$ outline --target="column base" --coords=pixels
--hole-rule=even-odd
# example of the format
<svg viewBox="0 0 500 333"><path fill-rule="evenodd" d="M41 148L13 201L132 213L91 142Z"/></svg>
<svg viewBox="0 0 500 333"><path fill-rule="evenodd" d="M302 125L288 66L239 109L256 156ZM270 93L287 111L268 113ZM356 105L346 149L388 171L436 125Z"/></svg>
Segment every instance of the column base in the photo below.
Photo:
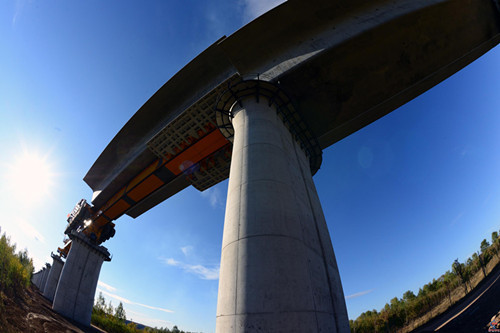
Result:
<svg viewBox="0 0 500 333"><path fill-rule="evenodd" d="M70 236L72 243L71 248L61 273L58 285L56 289L53 305L54 310L64 316L86 326L90 326L91 316L95 293L100 272L103 261L110 261L110 255L108 251L105 247L92 244L88 241L86 236L73 231Z"/></svg>

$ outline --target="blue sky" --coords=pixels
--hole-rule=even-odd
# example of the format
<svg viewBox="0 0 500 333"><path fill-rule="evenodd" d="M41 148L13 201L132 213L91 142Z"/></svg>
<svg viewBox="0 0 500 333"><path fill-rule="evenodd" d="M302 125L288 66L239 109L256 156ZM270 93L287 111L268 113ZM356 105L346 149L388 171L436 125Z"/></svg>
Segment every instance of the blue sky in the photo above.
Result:
<svg viewBox="0 0 500 333"><path fill-rule="evenodd" d="M90 199L92 193L82 179L95 160L117 132L149 97L190 60L223 35L229 35L276 3L251 0L227 1L99 1L7 1L0 2L0 208L2 212L0 227L22 248L28 248L37 268L50 261L50 252L61 246L67 215L80 198ZM314 177L329 227L340 271L350 319L369 309L379 309L393 297L418 288L449 269L454 259L464 260L478 249L481 240L500 228L500 142L499 125L500 51L497 47L451 78L385 117L325 150L322 167ZM188 188L135 220L125 216L117 220L117 235L105 244L113 255L112 261L103 265L98 288L115 306L122 300L129 318L154 326L178 326L184 330L214 332L221 241L227 181L203 193ZM46 175L46 182L24 181L39 174Z"/></svg>

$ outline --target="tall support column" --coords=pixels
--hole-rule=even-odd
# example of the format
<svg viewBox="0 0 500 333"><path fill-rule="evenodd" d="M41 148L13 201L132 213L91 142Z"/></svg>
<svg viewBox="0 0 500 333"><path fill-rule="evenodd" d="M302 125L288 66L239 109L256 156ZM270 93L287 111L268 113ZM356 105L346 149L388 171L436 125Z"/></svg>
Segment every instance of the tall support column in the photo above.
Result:
<svg viewBox="0 0 500 333"><path fill-rule="evenodd" d="M40 287L39 288L42 293L44 292L45 286L47 279L47 277L50 271L50 267L51 268L49 264L46 264L46 266L43 271L42 278L40 283Z"/></svg>
<svg viewBox="0 0 500 333"><path fill-rule="evenodd" d="M53 309L57 312L84 325L90 326L91 315L94 299L96 289L101 268L103 261L110 261L109 253L105 247L91 244L84 235L73 232L69 235L72 241L72 245L61 273L59 281L56 290L53 303Z"/></svg>
<svg viewBox="0 0 500 333"><path fill-rule="evenodd" d="M53 301L56 290L59 280L64 263L62 259L58 255L51 254L53 261L52 266L48 275L43 294L45 297L51 301Z"/></svg>
<svg viewBox="0 0 500 333"><path fill-rule="evenodd" d="M40 277L41 271L37 271L39 272L33 274L32 279L33 285L34 283L36 287L39 288L40 282Z"/></svg>
<svg viewBox="0 0 500 333"><path fill-rule="evenodd" d="M311 163L302 147L308 146L303 141L297 142L298 135L292 135L290 131L296 131L296 126L290 126L287 116L298 116L284 114L281 105L273 102L280 91L266 95L261 92L269 83L257 83L253 94L249 94L249 84L239 87L230 92L232 96L243 96L227 104L232 106L227 113L232 119L234 140L228 190L222 249L216 327L217 333L238 332L349 332L349 325L343 292L331 241L319 199L312 178Z"/></svg>
<svg viewBox="0 0 500 333"><path fill-rule="evenodd" d="M44 273L46 269L45 266L43 269L38 272L37 284L36 285L40 291L42 288L42 282Z"/></svg>

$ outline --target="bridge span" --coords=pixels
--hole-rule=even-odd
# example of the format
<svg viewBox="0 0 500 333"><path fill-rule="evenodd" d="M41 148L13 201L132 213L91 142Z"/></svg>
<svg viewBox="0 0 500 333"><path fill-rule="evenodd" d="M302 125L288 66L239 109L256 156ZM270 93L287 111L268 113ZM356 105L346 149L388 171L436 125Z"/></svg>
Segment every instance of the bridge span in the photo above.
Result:
<svg viewBox="0 0 500 333"><path fill-rule="evenodd" d="M312 177L320 169L322 150L394 110L450 76L495 46L500 40L500 15L498 2L491 0L372 0L302 1L290 0L265 14L230 36L219 39L176 74L148 100L116 135L85 175L84 180L94 191L85 224L67 231L72 240L54 295L54 309L84 324L88 324L100 266L110 255L100 243L114 234L114 221L124 214L135 218L190 185L201 191L229 178L228 192L221 258L216 332L349 332L348 318L338 268L326 223Z"/></svg>

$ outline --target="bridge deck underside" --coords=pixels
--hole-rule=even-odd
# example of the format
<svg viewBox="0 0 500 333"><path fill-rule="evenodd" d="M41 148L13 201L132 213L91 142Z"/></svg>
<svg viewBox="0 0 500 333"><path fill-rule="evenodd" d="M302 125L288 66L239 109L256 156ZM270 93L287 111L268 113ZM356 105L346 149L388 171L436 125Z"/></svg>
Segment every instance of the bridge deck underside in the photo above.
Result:
<svg viewBox="0 0 500 333"><path fill-rule="evenodd" d="M319 141L321 148L325 148L394 110L453 74L498 44L500 27L498 11L493 2L485 0L399 1L335 1L318 0L306 4L301 1L288 1L227 38L223 38L203 52L162 87L130 120L99 157L84 179L94 191L93 205L109 208L121 201L120 209L116 208L114 219L125 213L135 217L191 184L202 190L226 178L231 154L230 143L216 134L212 117L217 95L234 81L261 73L261 78L278 83L292 98L296 108ZM198 119L193 128L183 129L182 119L190 114L190 119ZM135 191L137 200L130 200L131 184L144 187Z"/></svg>

